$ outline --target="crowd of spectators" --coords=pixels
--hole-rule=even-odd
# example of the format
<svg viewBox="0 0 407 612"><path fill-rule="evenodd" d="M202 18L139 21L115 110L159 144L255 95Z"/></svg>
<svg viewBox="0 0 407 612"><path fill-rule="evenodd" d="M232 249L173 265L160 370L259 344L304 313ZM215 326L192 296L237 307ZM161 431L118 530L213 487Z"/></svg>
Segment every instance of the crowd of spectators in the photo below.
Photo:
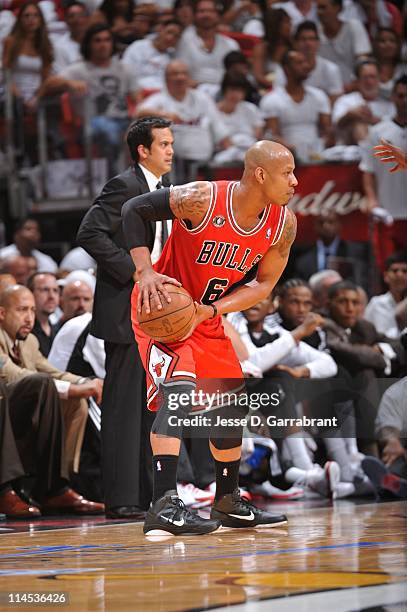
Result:
<svg viewBox="0 0 407 612"><path fill-rule="evenodd" d="M394 494L404 495L407 475L405 379L407 372L407 336L406 171L391 175L370 152L382 136L406 150L407 102L406 47L402 45L403 7L386 0L291 0L263 5L254 1L216 3L206 0L134 4L126 0L55 2L21 2L1 3L0 28L3 84L12 89L16 122L15 136L21 166L38 163L34 117L41 103L50 103L57 120L49 121L48 130L58 130L67 98L78 119L87 119L99 153L107 159L109 177L121 169L124 134L132 118L154 115L171 120L174 137L174 182L189 182L207 164L229 165L241 163L246 149L262 136L287 144L300 164L328 160L335 146L335 159L348 159L349 146L360 163L368 212L383 208L396 223L395 252L386 261L381 295L366 295L371 246L342 240L339 216L325 211L315 221L316 241L308 248L294 249L284 277L272 296L247 311L229 315L225 324L254 390L271 389L280 394L282 415L337 415L341 426L336 432L281 427L275 435L267 426L267 411L255 437L245 437L241 480L251 493L290 500L310 495L338 498L354 495L371 495L385 486ZM103 513L103 493L100 478L100 403L104 374L104 343L89 333L96 263L81 249L72 249L59 264L41 250L41 229L36 219L25 219L16 227L12 243L0 249L0 509L10 517L34 517L47 512ZM212 502L214 476L202 441L190 439L183 451L179 474L180 494L195 508ZM59 146L56 156L67 155L58 138L49 138ZM86 469L92 469L93 479L86 478ZM196 476L204 464L204 476Z"/></svg>

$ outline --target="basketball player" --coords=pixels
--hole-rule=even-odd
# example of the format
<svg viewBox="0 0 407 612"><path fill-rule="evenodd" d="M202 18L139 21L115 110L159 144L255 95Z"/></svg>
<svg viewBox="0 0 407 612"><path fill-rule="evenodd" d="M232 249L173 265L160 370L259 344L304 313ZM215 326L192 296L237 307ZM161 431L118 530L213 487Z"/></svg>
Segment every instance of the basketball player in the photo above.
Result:
<svg viewBox="0 0 407 612"><path fill-rule="evenodd" d="M270 294L286 265L291 245L296 235L296 217L286 206L292 196L296 185L294 157L286 147L274 142L261 140L247 151L243 176L240 182L197 182L158 191L130 199L123 207L123 229L136 269L136 283L132 298L132 322L141 357L147 373L147 399L149 408L158 411L150 434L153 453L153 500L144 525L144 534L156 535L163 532L176 535L201 534L213 531L221 525L231 527L275 526L287 522L284 515L274 516L242 500L239 493L238 480L242 435L241 425L211 431L209 444L215 462L216 480L216 496L210 519L205 519L188 511L176 495L176 471L182 433L182 420L189 415L190 407L170 406L171 391L190 392L202 379L235 379L236 390L242 387L242 371L230 341L224 334L221 315L249 308ZM182 341L165 345L155 341L141 331L137 321L137 312L144 308L147 313L162 310L162 300L171 301L163 283L183 285L196 302L196 313L193 332ZM146 241L146 225L149 220L175 218L171 235L158 262L153 267ZM225 296L227 289L242 279L258 263L257 278L249 284L240 286ZM240 416L239 406L218 407L218 413L225 417Z"/></svg>
<svg viewBox="0 0 407 612"><path fill-rule="evenodd" d="M373 149L375 151L374 156L378 158L381 162L386 163L394 163L397 164L388 170L393 173L403 169L407 171L407 154L400 148L388 142L382 138L381 140L381 144L375 146Z"/></svg>

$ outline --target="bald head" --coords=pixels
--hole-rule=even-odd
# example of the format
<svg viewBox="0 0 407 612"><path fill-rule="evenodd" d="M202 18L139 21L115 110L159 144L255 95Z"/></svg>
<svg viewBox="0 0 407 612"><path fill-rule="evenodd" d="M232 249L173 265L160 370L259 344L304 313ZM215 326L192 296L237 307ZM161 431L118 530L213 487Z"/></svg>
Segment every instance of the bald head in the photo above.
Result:
<svg viewBox="0 0 407 612"><path fill-rule="evenodd" d="M63 290L61 298L61 307L63 311L63 320L66 321L72 318L83 314L92 310L93 298L93 292L90 286L86 283L79 280L75 280L66 284Z"/></svg>
<svg viewBox="0 0 407 612"><path fill-rule="evenodd" d="M19 284L25 284L30 274L30 268L28 258L20 255L16 255L8 258L3 262L3 268L4 272L8 273L13 276Z"/></svg>
<svg viewBox="0 0 407 612"><path fill-rule="evenodd" d="M250 191L253 197L257 194L266 204L271 203L281 206L286 205L294 194L295 187L298 183L294 174L295 164L293 155L286 147L279 143L267 140L263 140L257 142L248 149L245 158L245 168L241 183Z"/></svg>
<svg viewBox="0 0 407 612"><path fill-rule="evenodd" d="M264 168L272 164L290 161L293 160L292 153L284 146L276 142L267 140L263 140L257 142L248 149L245 156L245 169L254 169L259 166Z"/></svg>
<svg viewBox="0 0 407 612"><path fill-rule="evenodd" d="M31 331L34 325L35 317L35 306L34 297L30 290L20 285L12 285L4 290L0 295L0 324L12 340L24 340Z"/></svg>

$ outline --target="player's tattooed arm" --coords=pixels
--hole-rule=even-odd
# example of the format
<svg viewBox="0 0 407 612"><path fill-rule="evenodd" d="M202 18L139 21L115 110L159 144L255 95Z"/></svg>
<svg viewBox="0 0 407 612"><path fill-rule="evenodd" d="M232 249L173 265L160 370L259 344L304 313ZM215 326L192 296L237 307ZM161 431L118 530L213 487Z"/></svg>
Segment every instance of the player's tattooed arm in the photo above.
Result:
<svg viewBox="0 0 407 612"><path fill-rule="evenodd" d="M179 219L185 219L190 221L195 228L203 219L208 210L211 199L211 184L206 181L198 181L184 185L172 187L170 194L170 207L175 217Z"/></svg>
<svg viewBox="0 0 407 612"><path fill-rule="evenodd" d="M288 258L291 246L295 239L297 231L297 220L294 212L289 209L287 209L286 219L283 231L281 236L277 244L279 255L284 259Z"/></svg>

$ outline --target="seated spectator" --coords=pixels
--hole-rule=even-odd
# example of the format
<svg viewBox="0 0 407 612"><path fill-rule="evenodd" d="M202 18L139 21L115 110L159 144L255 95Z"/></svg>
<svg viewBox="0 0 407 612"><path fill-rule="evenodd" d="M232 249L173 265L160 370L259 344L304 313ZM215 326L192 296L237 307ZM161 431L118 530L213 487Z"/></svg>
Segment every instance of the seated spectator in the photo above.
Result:
<svg viewBox="0 0 407 612"><path fill-rule="evenodd" d="M283 57L283 66L287 81L286 86L265 95L261 101L260 107L267 122L267 129L271 132L273 139L283 144L293 151L297 159L306 162L316 158L331 141L330 120L330 101L323 91L303 84L310 73L310 67L304 55L296 51L290 51Z"/></svg>
<svg viewBox="0 0 407 612"><path fill-rule="evenodd" d="M319 43L319 36L316 24L312 21L303 21L299 26L294 35L294 45L295 49L304 55L309 63L310 69L309 75L304 84L320 89L326 93L332 105L338 97L344 93L342 78L339 68L332 62L318 55Z"/></svg>
<svg viewBox="0 0 407 612"><path fill-rule="evenodd" d="M244 100L251 86L245 76L239 74L226 72L221 87L221 97L217 104L218 112L221 118L221 121L226 127L230 136L231 146L216 154L213 159L214 164L220 164L230 162L243 162L246 151L249 147L262 137L264 126L264 121L260 110L253 104Z"/></svg>
<svg viewBox="0 0 407 612"><path fill-rule="evenodd" d="M396 250L407 250L407 209L406 204L407 182L407 173L402 171L390 174L387 167L378 158L371 154L373 146L377 146L383 137L396 146L406 149L405 134L407 123L407 74L396 81L392 96L395 106L395 112L390 118L382 120L374 126L370 128L368 138L361 148L362 160L359 167L363 174L363 187L366 198L366 209L371 212L380 207L392 217L394 223L387 231L381 231L380 238L380 246L387 242L388 255Z"/></svg>
<svg viewBox="0 0 407 612"><path fill-rule="evenodd" d="M103 0L96 11L91 15L90 25L101 24L106 25L113 34L118 50L121 52L138 37L138 28L134 21L134 3L130 0Z"/></svg>
<svg viewBox="0 0 407 612"><path fill-rule="evenodd" d="M405 62L401 62L401 43L400 38L395 31L389 28L380 27L377 32L373 42L374 57L377 61L379 72L379 97L385 100L390 100L391 98L395 82L403 75L407 74L407 66Z"/></svg>
<svg viewBox="0 0 407 612"><path fill-rule="evenodd" d="M59 305L60 297L60 293L55 274L49 273L43 273L39 272L29 277L27 284L28 289L32 292L35 300L35 322L31 333L37 338L39 345L39 349L44 357L48 357L55 336L59 328L59 324L52 324L49 317L54 313Z"/></svg>
<svg viewBox="0 0 407 612"><path fill-rule="evenodd" d="M327 316L328 312L328 291L330 286L344 279L341 276L337 271L331 270L323 270L325 271L318 272L312 275L309 279L309 284L312 290L313 302L313 310L323 316Z"/></svg>
<svg viewBox="0 0 407 612"><path fill-rule="evenodd" d="M171 20L166 22L152 38L148 38L136 41L127 48L123 56L122 61L130 68L137 79L137 89L142 92L142 90L163 90L165 83L165 69L173 57L175 49L181 35L182 29L180 24L174 20Z"/></svg>
<svg viewBox="0 0 407 612"><path fill-rule="evenodd" d="M6 273L0 273L0 294L7 288L13 285L17 284L17 282L14 276L10 274Z"/></svg>
<svg viewBox="0 0 407 612"><path fill-rule="evenodd" d="M55 337L49 357L50 363L59 370L68 371L83 377L96 377L105 380L105 354L104 341L89 334L92 316L91 312L87 312L82 315L76 316L65 323ZM81 453L81 460L78 473L71 477L75 487L81 494L96 500L103 499L101 468L101 409L95 401L89 400L89 418L87 422Z"/></svg>
<svg viewBox="0 0 407 612"><path fill-rule="evenodd" d="M76 270L96 270L96 261L81 247L75 247L66 254L61 261L59 268L61 270L70 272Z"/></svg>
<svg viewBox="0 0 407 612"><path fill-rule="evenodd" d="M272 326L268 322L272 318L268 316L273 309L271 296L253 307L241 313L230 314L227 319L239 334L249 353L248 361L260 369L263 375L279 383L284 391L284 400L278 407L278 412L282 411L285 417L296 417L296 393L291 382L299 378L322 378L334 376L337 371L336 364L328 353L319 351L304 343L302 339L314 333L318 326L322 325L324 319L313 313L308 313L303 322L289 333L276 320L272 321ZM278 437L284 437L282 444L286 479L290 482L309 486L324 497L342 491L338 466L329 466L325 470L312 464L304 439L304 433L291 428L278 432ZM332 483L329 482L329 468L332 467ZM270 391L270 382L266 389ZM333 470L337 474L333 479Z"/></svg>
<svg viewBox="0 0 407 612"><path fill-rule="evenodd" d="M367 457L362 463L363 468L380 496L390 493L399 498L407 499L407 451L406 447L407 431L407 412L406 407L407 385L407 377L404 377L386 390L381 400L376 420L376 429L381 449L381 461L372 457Z"/></svg>
<svg viewBox="0 0 407 612"><path fill-rule="evenodd" d="M192 0L175 0L173 8L174 8L174 15L176 20L181 24L183 29L193 25L194 17L193 4Z"/></svg>
<svg viewBox="0 0 407 612"><path fill-rule="evenodd" d="M342 0L317 0L317 12L320 25L320 42L319 55L331 61L337 65L341 72L343 82L345 87L345 91L350 91L354 77L354 67L358 60L370 54L372 50L368 34L363 24L354 19L347 21L342 20L340 13L342 9Z"/></svg>
<svg viewBox="0 0 407 612"><path fill-rule="evenodd" d="M65 430L66 467L71 471L78 471L80 451L88 413L87 405L85 398L94 397L100 402L103 382L99 379L89 380L74 375L68 372L62 372L53 367L40 352L38 341L31 332L35 322L35 304L34 297L28 289L18 285L7 288L1 295L0 318L0 356L2 365L0 371L0 378L7 383L12 383L20 380L35 373L41 373L51 377L55 382L60 396Z"/></svg>
<svg viewBox="0 0 407 612"><path fill-rule="evenodd" d="M366 308L365 315L365 319L371 322L375 327L379 333L385 334L391 338L398 338L405 325L399 325L396 316L397 306L407 312L407 253L395 253L386 260L385 265L384 281L388 286L389 291L381 295L372 297ZM400 311L400 317L403 321L405 317Z"/></svg>
<svg viewBox="0 0 407 612"><path fill-rule="evenodd" d="M95 24L87 30L81 45L81 51L84 61L78 62L66 68L59 74L49 77L41 89L41 96L67 91L73 94L74 112L83 119L85 115L85 100L89 101L90 107L89 112L92 137L101 143L103 153L107 157L109 168L109 174L115 174L117 167L117 159L121 150L123 135L129 121L127 103L127 95L136 103L136 96L137 84L136 75L114 55L114 46L112 34L107 26Z"/></svg>
<svg viewBox="0 0 407 612"><path fill-rule="evenodd" d="M26 257L18 255L14 255L0 261L1 269L3 273L13 276L16 280L18 284L25 285L28 279L31 274L30 272L29 259Z"/></svg>
<svg viewBox="0 0 407 612"><path fill-rule="evenodd" d="M174 135L175 170L176 182L181 183L195 180L197 167L207 162L211 157L216 147L223 149L229 146L228 130L221 122L214 102L208 95L189 86L189 72L186 64L178 60L173 60L166 67L166 88L163 92L154 94L146 99L138 108L139 117L153 115L166 118L174 122L171 128Z"/></svg>
<svg viewBox="0 0 407 612"><path fill-rule="evenodd" d="M367 137L369 127L377 124L384 118L393 116L394 106L392 102L384 100L379 97L379 76L377 63L373 60L367 59L358 63L355 70L357 78L357 90L343 95L337 99L333 107L332 118L337 130L337 137L345 145L357 145Z"/></svg>
<svg viewBox="0 0 407 612"><path fill-rule="evenodd" d="M316 240L311 248L301 255L295 257L293 264L293 275L307 280L315 273L323 270L335 268L341 274L342 278L347 279L366 286L368 275L367 265L368 259L368 244L344 240L340 238L342 224L340 216L332 210L326 210L316 217L314 222Z"/></svg>
<svg viewBox="0 0 407 612"><path fill-rule="evenodd" d="M327 345L336 362L349 372L355 384L355 390L359 395L354 402L356 418L357 436L361 441L362 451L371 454L377 455L377 450L374 438L374 421L376 417L379 396L376 378L381 376L400 373L405 366L405 358L400 342L390 339L379 333L371 323L362 319L358 319L358 295L356 286L349 281L342 281L331 286L329 290L329 310L330 320L326 320L325 329L327 340Z"/></svg>
<svg viewBox="0 0 407 612"><path fill-rule="evenodd" d="M70 280L64 285L61 296L61 304L62 316L59 321L57 331L68 321L73 318L92 311L94 290L87 282L79 280Z"/></svg>
<svg viewBox="0 0 407 612"><path fill-rule="evenodd" d="M80 48L85 32L88 26L88 18L86 6L82 2L75 0L66 6L64 13L64 19L69 31L61 35L54 35L52 39L54 51L54 59L53 72L57 74L70 65L82 59Z"/></svg>
<svg viewBox="0 0 407 612"><path fill-rule="evenodd" d="M0 380L1 397L0 402L0 512L4 513L8 519L23 518L34 519L42 514L73 514L77 515L100 514L104 513L104 504L87 500L71 488L64 455L63 421L58 393L52 378L42 374L28 374L22 379L5 384Z"/></svg>
<svg viewBox="0 0 407 612"><path fill-rule="evenodd" d="M58 267L55 261L49 256L37 249L41 242L41 233L39 223L34 219L28 218L18 223L14 234L14 243L0 249L0 259L4 259L12 256L19 255L26 257L32 256L36 259L39 271L46 272L56 272Z"/></svg>
<svg viewBox="0 0 407 612"><path fill-rule="evenodd" d="M223 60L227 53L233 50L240 50L237 42L217 32L219 20L219 14L217 6L213 0L198 0L194 5L194 25L186 29L182 35L177 50L176 57L187 65L194 80L198 83L207 83L220 84L222 80L224 71Z"/></svg>
<svg viewBox="0 0 407 612"><path fill-rule="evenodd" d="M286 79L281 64L282 59L286 53L291 47L291 21L288 15L282 8L278 9L268 9L266 13L265 22L265 33L264 40L260 42L254 47L252 57L253 72L259 86L267 91L272 87L284 86Z"/></svg>
<svg viewBox="0 0 407 612"><path fill-rule="evenodd" d="M402 30L402 17L400 12L394 2L383 0L345 0L343 10L341 16L344 20L355 20L361 22L365 27L371 39L377 34L379 27L386 27L395 31L400 35Z"/></svg>
<svg viewBox="0 0 407 612"><path fill-rule="evenodd" d="M289 0L283 2L273 3L273 8L283 8L290 17L292 26L292 32L295 32L305 21L313 23L318 21L316 3L312 0Z"/></svg>
<svg viewBox="0 0 407 612"><path fill-rule="evenodd" d="M248 102L258 105L261 97L256 86L256 81L251 70L251 64L248 58L240 51L230 51L224 58L225 74L236 74L245 77L248 83L248 87L245 99ZM209 84L205 83L198 86L198 89L208 94L217 101L221 98L221 93L219 84Z"/></svg>
<svg viewBox="0 0 407 612"><path fill-rule="evenodd" d="M35 113L37 109L40 89L42 84L50 74L53 58L52 45L47 33L46 25L41 10L35 2L27 2L19 9L16 21L9 35L4 41L3 58L2 64L4 70L9 70L11 80L10 84L12 93L15 98L15 136L18 146L23 147L22 154L28 154L35 162L37 150L35 134L37 133L34 128L30 134L24 129L23 118Z"/></svg>

